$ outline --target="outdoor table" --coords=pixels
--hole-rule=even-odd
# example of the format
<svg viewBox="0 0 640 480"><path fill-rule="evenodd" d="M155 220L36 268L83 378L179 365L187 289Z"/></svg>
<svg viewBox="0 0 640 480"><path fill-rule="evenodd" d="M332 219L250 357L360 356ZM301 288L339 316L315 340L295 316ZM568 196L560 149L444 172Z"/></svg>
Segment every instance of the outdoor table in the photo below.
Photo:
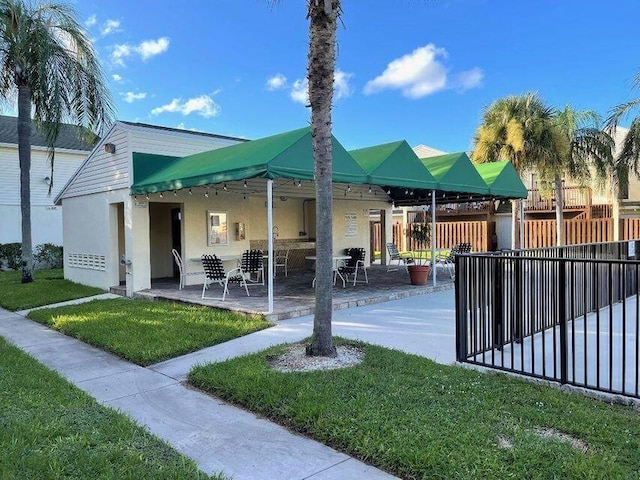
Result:
<svg viewBox="0 0 640 480"><path fill-rule="evenodd" d="M341 273L338 268L338 262L342 260L347 260L352 257L348 255L335 255L331 258L333 259L334 283L334 285L336 276L339 276L343 284L343 288L346 288L346 282L344 277ZM311 256L305 256L305 259L310 260L317 261L317 255L313 255ZM312 282L312 286L316 285L315 284L316 279L315 276Z"/></svg>

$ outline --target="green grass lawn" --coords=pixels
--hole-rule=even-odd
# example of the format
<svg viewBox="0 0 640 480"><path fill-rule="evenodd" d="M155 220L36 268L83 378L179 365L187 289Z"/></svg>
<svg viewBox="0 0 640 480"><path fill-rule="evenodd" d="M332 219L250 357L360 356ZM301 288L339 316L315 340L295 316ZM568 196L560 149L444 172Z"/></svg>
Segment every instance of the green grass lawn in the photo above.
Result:
<svg viewBox="0 0 640 480"><path fill-rule="evenodd" d="M21 271L0 271L0 307L13 311L37 307L94 295L104 293L103 290L78 284L65 280L62 269L52 269L50 270L37 270L34 274L35 281L28 284L21 284Z"/></svg>
<svg viewBox="0 0 640 480"><path fill-rule="evenodd" d="M567 479L640 478L640 412L630 407L614 405L500 374L484 374L460 367L439 365L427 359L379 347L340 340L340 342L361 346L366 352L365 362L355 367L339 370L281 374L269 368L267 358L282 352L285 347L276 347L260 353L217 364L195 367L189 380L195 386L264 415L303 434L308 435L398 476L409 479L472 479L489 478L512 479ZM536 433L540 427L586 444L586 453L563 438L546 438Z"/></svg>
<svg viewBox="0 0 640 480"><path fill-rule="evenodd" d="M193 462L180 454L123 415L101 406L89 396L37 362L31 357L10 345L0 337L0 479L204 479L210 477L199 471Z"/></svg>
<svg viewBox="0 0 640 480"><path fill-rule="evenodd" d="M141 365L148 365L233 339L264 328L270 325L262 316L247 316L223 310L138 299L94 300L87 303L33 311L29 314L30 318L93 345L97 346Z"/></svg>

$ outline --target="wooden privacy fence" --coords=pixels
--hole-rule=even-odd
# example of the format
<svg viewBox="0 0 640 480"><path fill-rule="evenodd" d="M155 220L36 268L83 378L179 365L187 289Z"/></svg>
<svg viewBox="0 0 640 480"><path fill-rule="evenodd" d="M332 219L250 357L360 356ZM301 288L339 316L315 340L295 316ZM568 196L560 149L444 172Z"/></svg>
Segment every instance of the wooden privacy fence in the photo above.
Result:
<svg viewBox="0 0 640 480"><path fill-rule="evenodd" d="M564 237L566 245L589 243L609 242L613 240L613 218L604 218L602 219L588 219L564 220ZM556 246L556 219L551 220L526 220L524 223L524 248L540 248Z"/></svg>
<svg viewBox="0 0 640 480"><path fill-rule="evenodd" d="M640 239L640 218L626 218L622 219L622 223L620 232L621 240Z"/></svg>
<svg viewBox="0 0 640 480"><path fill-rule="evenodd" d="M460 243L471 243L474 252L484 252L488 251L491 243L491 238L495 230L495 222L481 221L467 221L463 222L436 222L437 248L443 248L448 249ZM398 223L393 224L393 242L401 251L416 250L420 248L429 249L430 245L419 246L414 239L410 237L409 233L413 224L407 224L406 229L404 229L402 224ZM374 251L381 251L383 247L382 242L381 223L371 223L371 237L372 247Z"/></svg>

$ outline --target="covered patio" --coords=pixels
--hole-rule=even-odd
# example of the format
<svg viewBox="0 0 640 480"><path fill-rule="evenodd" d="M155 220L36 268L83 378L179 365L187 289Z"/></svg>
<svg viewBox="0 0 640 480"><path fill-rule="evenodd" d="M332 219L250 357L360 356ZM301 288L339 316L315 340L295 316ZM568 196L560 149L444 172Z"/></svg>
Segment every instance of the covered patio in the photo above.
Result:
<svg viewBox="0 0 640 480"><path fill-rule="evenodd" d="M274 283L274 295L277 300L272 313L264 314L268 305L268 286L250 286L251 296L247 297L242 287L238 285L229 285L230 294L224 300L201 299L202 284L195 284L179 290L177 280L172 278L153 280L150 289L135 293L137 296L159 300L183 302L221 308L251 314L263 314L271 322L313 314L315 303L315 290L312 286L314 271L310 262L307 269L293 270L288 276L278 274ZM385 265L372 265L368 270L369 283L358 283L354 286L348 283L344 289L339 279L333 290L333 309L337 310L373 304L415 296L435 291L448 290L453 288L453 281L449 275L438 268L438 285L415 286L410 284L409 276L404 268L389 273ZM222 286L212 285L213 293L222 295Z"/></svg>

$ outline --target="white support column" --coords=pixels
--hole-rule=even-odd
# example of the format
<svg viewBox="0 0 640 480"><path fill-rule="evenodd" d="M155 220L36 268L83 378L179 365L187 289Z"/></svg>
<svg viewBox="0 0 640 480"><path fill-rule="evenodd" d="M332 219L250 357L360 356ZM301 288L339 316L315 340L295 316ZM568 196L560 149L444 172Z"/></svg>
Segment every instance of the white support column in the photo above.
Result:
<svg viewBox="0 0 640 480"><path fill-rule="evenodd" d="M431 242L432 245L431 250L431 262L433 282L434 288L436 285L436 245L437 241L436 226L436 193L434 189L432 192L432 198L431 207L432 213Z"/></svg>
<svg viewBox="0 0 640 480"><path fill-rule="evenodd" d="M267 179L267 221L268 243L268 270L267 274L268 278L268 313L273 313L274 293L274 274L273 276L274 268L273 243L273 213L272 209L273 205L273 179Z"/></svg>
<svg viewBox="0 0 640 480"><path fill-rule="evenodd" d="M149 200L136 202L134 197L128 196L124 204L125 244L125 260L127 263L126 288L127 296L131 297L135 292L146 289L151 288L150 245L150 233Z"/></svg>
<svg viewBox="0 0 640 480"><path fill-rule="evenodd" d="M522 200L518 203L520 203L520 249L524 249L524 240L525 236L524 231L524 201Z"/></svg>

